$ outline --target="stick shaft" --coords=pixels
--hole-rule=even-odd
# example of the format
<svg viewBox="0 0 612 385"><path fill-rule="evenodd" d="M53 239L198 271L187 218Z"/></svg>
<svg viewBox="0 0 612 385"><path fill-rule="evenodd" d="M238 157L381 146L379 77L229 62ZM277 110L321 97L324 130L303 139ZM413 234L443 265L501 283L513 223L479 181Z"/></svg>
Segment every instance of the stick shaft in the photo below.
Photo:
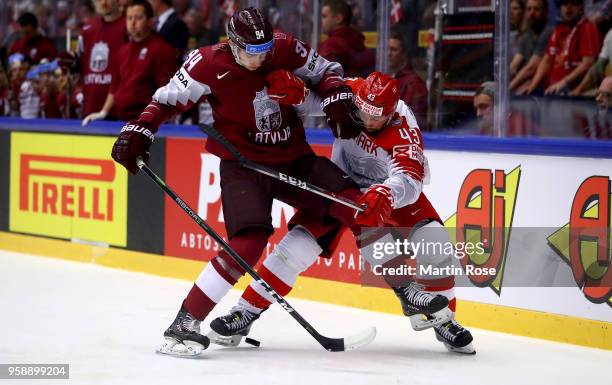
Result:
<svg viewBox="0 0 612 385"><path fill-rule="evenodd" d="M264 280L259 275L217 232L213 229L185 202L171 189L167 186L163 179L158 176L147 166L143 160L139 158L137 161L139 167L169 196L208 234L260 285L305 329L326 349L332 351L340 351L344 350L344 343L343 339L334 339L323 336L319 333L279 294Z"/></svg>

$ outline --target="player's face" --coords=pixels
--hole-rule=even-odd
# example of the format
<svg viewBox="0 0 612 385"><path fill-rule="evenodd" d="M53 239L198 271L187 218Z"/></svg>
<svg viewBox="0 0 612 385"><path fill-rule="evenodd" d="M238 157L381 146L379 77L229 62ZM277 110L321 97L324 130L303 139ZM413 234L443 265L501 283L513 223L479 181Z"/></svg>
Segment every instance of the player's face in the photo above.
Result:
<svg viewBox="0 0 612 385"><path fill-rule="evenodd" d="M378 116L371 115L359 109L358 115L362 122L363 122L363 126L369 133L376 132L386 127L388 120L389 122L390 115L386 115Z"/></svg>
<svg viewBox="0 0 612 385"><path fill-rule="evenodd" d="M140 41L147 37L150 33L152 26L151 20L146 17L145 11L143 6L137 5L139 6L131 6L127 8L126 18L127 28L129 34L134 41Z"/></svg>
<svg viewBox="0 0 612 385"><path fill-rule="evenodd" d="M263 65L267 58L268 52L259 54L252 55L247 53L244 49L239 49L238 52L240 63L242 66L251 71L255 71Z"/></svg>

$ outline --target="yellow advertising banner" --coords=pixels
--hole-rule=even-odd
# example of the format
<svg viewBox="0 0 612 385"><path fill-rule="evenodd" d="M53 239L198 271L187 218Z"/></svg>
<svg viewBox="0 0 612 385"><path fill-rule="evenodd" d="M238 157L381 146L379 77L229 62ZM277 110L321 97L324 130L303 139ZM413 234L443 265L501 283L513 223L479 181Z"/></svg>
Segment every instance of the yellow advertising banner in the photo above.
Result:
<svg viewBox="0 0 612 385"><path fill-rule="evenodd" d="M11 138L10 197L10 231L20 232L54 237L99 242L117 246L126 246L127 236L127 171L118 165L109 157L115 138L104 137L13 132Z"/></svg>

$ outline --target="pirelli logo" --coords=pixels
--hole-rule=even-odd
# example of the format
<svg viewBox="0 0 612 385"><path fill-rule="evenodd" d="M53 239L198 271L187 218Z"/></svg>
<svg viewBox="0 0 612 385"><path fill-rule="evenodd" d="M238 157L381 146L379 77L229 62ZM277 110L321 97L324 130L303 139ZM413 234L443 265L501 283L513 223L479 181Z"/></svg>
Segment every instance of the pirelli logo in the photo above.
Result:
<svg viewBox="0 0 612 385"><path fill-rule="evenodd" d="M41 212L47 214L106 221L113 221L113 209L114 193L113 189L88 186L87 185L75 186L74 182L79 180L88 181L92 180L111 183L115 177L115 166L111 160L104 160L25 154L21 154L20 192L19 209L23 211ZM55 165L87 166L91 167L91 172L80 172L56 170L40 166L36 164ZM34 177L38 175L53 177L60 183L37 182ZM104 208L100 203L105 200Z"/></svg>
<svg viewBox="0 0 612 385"><path fill-rule="evenodd" d="M11 171L10 230L69 239L75 238L105 243L125 247L127 235L127 176L125 170L117 166L109 157L113 139L101 137L13 133L11 145Z"/></svg>

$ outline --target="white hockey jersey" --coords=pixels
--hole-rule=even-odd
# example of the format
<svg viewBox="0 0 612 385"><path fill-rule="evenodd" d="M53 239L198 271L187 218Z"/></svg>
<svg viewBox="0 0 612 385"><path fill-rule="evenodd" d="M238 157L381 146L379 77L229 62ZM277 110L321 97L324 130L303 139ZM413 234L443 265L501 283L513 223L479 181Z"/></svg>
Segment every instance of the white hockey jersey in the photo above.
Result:
<svg viewBox="0 0 612 385"><path fill-rule="evenodd" d="M396 209L415 203L422 191L422 184L427 182L429 172L426 158L423 153L422 136L415 117L412 112L404 102L400 100L389 126L374 134L369 134L362 131L358 137L348 140L336 139L333 145L332 156L332 161L351 177L363 190L374 184L381 184L390 188L394 199L394 208Z"/></svg>

